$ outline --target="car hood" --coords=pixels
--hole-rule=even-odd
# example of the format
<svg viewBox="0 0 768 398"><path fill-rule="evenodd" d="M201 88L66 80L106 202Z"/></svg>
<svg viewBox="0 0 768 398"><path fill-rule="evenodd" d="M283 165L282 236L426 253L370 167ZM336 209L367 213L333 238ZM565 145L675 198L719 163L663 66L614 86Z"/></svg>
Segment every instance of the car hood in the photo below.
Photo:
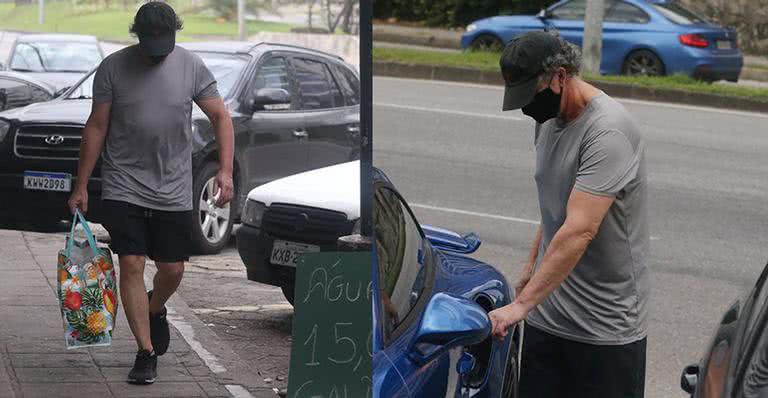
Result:
<svg viewBox="0 0 768 398"><path fill-rule="evenodd" d="M0 113L0 117L7 119L14 119L22 123L30 122L53 123L68 123L84 125L90 113L91 107L91 100L78 100L74 99L66 100L61 100L57 99L51 101L35 103L27 106L6 111Z"/></svg>
<svg viewBox="0 0 768 398"><path fill-rule="evenodd" d="M512 15L508 16L496 16L483 19L476 21L473 23L479 27L488 27L492 26L496 28L503 27L526 28L533 28L531 27L541 28L543 25L542 21L537 17L533 15Z"/></svg>
<svg viewBox="0 0 768 398"><path fill-rule="evenodd" d="M58 90L71 86L78 82L81 78L87 74L87 72L21 72L24 74L54 86Z"/></svg>
<svg viewBox="0 0 768 398"><path fill-rule="evenodd" d="M341 212L345 213L350 221L360 217L360 161L353 161L306 172L279 179L255 188L248 195L248 199L262 202L268 206L274 203L281 203L312 207Z"/></svg>
<svg viewBox="0 0 768 398"><path fill-rule="evenodd" d="M436 275L436 290L469 298L481 291L495 290L503 294L508 301L511 297L511 291L510 286L504 275L491 265L465 256L438 250L436 254L443 260L438 262L441 266Z"/></svg>

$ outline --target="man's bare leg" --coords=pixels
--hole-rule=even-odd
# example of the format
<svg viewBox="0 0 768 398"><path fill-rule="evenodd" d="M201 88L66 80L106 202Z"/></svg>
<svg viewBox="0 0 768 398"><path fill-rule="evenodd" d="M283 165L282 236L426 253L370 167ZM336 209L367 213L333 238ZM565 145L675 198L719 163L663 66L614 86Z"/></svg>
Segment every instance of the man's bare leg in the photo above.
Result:
<svg viewBox="0 0 768 398"><path fill-rule="evenodd" d="M154 277L153 284L153 291L149 307L149 312L156 314L161 312L166 302L176 291L182 279L184 271L184 262L166 263L157 262L157 272Z"/></svg>
<svg viewBox="0 0 768 398"><path fill-rule="evenodd" d="M120 295L122 300L128 323L133 334L140 349L144 349L151 352L153 349L150 336L149 319L149 304L143 277L144 279L145 256L127 255L125 256L119 256L120 276L119 275Z"/></svg>

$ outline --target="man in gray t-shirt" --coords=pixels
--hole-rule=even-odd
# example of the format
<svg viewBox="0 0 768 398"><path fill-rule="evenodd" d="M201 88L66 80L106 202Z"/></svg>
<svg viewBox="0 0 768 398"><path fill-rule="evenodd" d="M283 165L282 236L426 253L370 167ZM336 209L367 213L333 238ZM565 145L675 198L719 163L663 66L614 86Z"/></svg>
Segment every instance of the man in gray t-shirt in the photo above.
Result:
<svg viewBox="0 0 768 398"><path fill-rule="evenodd" d="M644 393L647 310L650 284L647 263L649 240L647 221L647 186L643 139L636 124L622 105L577 77L580 64L580 50L552 32L531 32L512 39L502 54L501 67L506 83L504 110L519 109L537 121L535 132L536 164L535 173L541 219L529 260L517 285L514 302L490 313L495 337L506 337L509 327L526 319L520 387L521 397L588 397L593 398L642 397Z"/></svg>
<svg viewBox="0 0 768 398"><path fill-rule="evenodd" d="M177 289L190 253L193 221L192 188L192 145L191 120L192 102L196 103L210 119L218 142L219 171L215 178L216 206L222 206L231 200L233 193L232 181L234 140L231 118L218 92L214 77L197 55L175 45L175 33L183 26L171 6L161 1L149 1L137 11L131 30L139 39L139 44L127 47L112 54L103 60L94 75L92 111L83 131L77 182L69 203L71 210L88 211L87 183L100 154L102 161L102 222L110 234L112 250L119 256L120 275L119 288L127 319L139 347L135 362L127 381L137 384L152 384L156 377L157 356L166 353L171 339L164 304ZM146 292L143 276L146 256L155 261L158 270L153 280L153 290Z"/></svg>

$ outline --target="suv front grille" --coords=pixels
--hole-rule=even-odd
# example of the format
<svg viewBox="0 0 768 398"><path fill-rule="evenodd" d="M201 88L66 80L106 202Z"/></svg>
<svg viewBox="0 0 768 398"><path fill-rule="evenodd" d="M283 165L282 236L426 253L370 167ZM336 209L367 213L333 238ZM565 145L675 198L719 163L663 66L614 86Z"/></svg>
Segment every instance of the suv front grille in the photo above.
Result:
<svg viewBox="0 0 768 398"><path fill-rule="evenodd" d="M334 244L339 237L347 235L352 231L353 223L349 221L344 213L308 207L283 204L272 204L265 212L262 223L264 231L273 237L317 244Z"/></svg>
<svg viewBox="0 0 768 398"><path fill-rule="evenodd" d="M55 125L30 125L28 126L21 126L16 133L14 143L14 150L17 157L24 158L57 159L76 160L79 158L79 151L81 139L82 127L77 126Z"/></svg>

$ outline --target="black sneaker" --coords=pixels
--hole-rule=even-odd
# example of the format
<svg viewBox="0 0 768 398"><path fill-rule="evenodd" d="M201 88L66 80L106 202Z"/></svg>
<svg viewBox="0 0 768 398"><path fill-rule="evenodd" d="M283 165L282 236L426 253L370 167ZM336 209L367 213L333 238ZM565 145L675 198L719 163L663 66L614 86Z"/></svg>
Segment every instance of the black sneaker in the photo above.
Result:
<svg viewBox="0 0 768 398"><path fill-rule="evenodd" d="M152 344L154 351L158 356L165 354L169 346L170 338L169 326L166 318L167 312L166 308L164 306L161 313L155 314L150 313L150 335ZM148 296L151 301L152 291L148 291Z"/></svg>
<svg viewBox="0 0 768 398"><path fill-rule="evenodd" d="M156 378L157 356L153 353L142 349L137 353L134 365L128 376L128 383L144 385L154 383Z"/></svg>

